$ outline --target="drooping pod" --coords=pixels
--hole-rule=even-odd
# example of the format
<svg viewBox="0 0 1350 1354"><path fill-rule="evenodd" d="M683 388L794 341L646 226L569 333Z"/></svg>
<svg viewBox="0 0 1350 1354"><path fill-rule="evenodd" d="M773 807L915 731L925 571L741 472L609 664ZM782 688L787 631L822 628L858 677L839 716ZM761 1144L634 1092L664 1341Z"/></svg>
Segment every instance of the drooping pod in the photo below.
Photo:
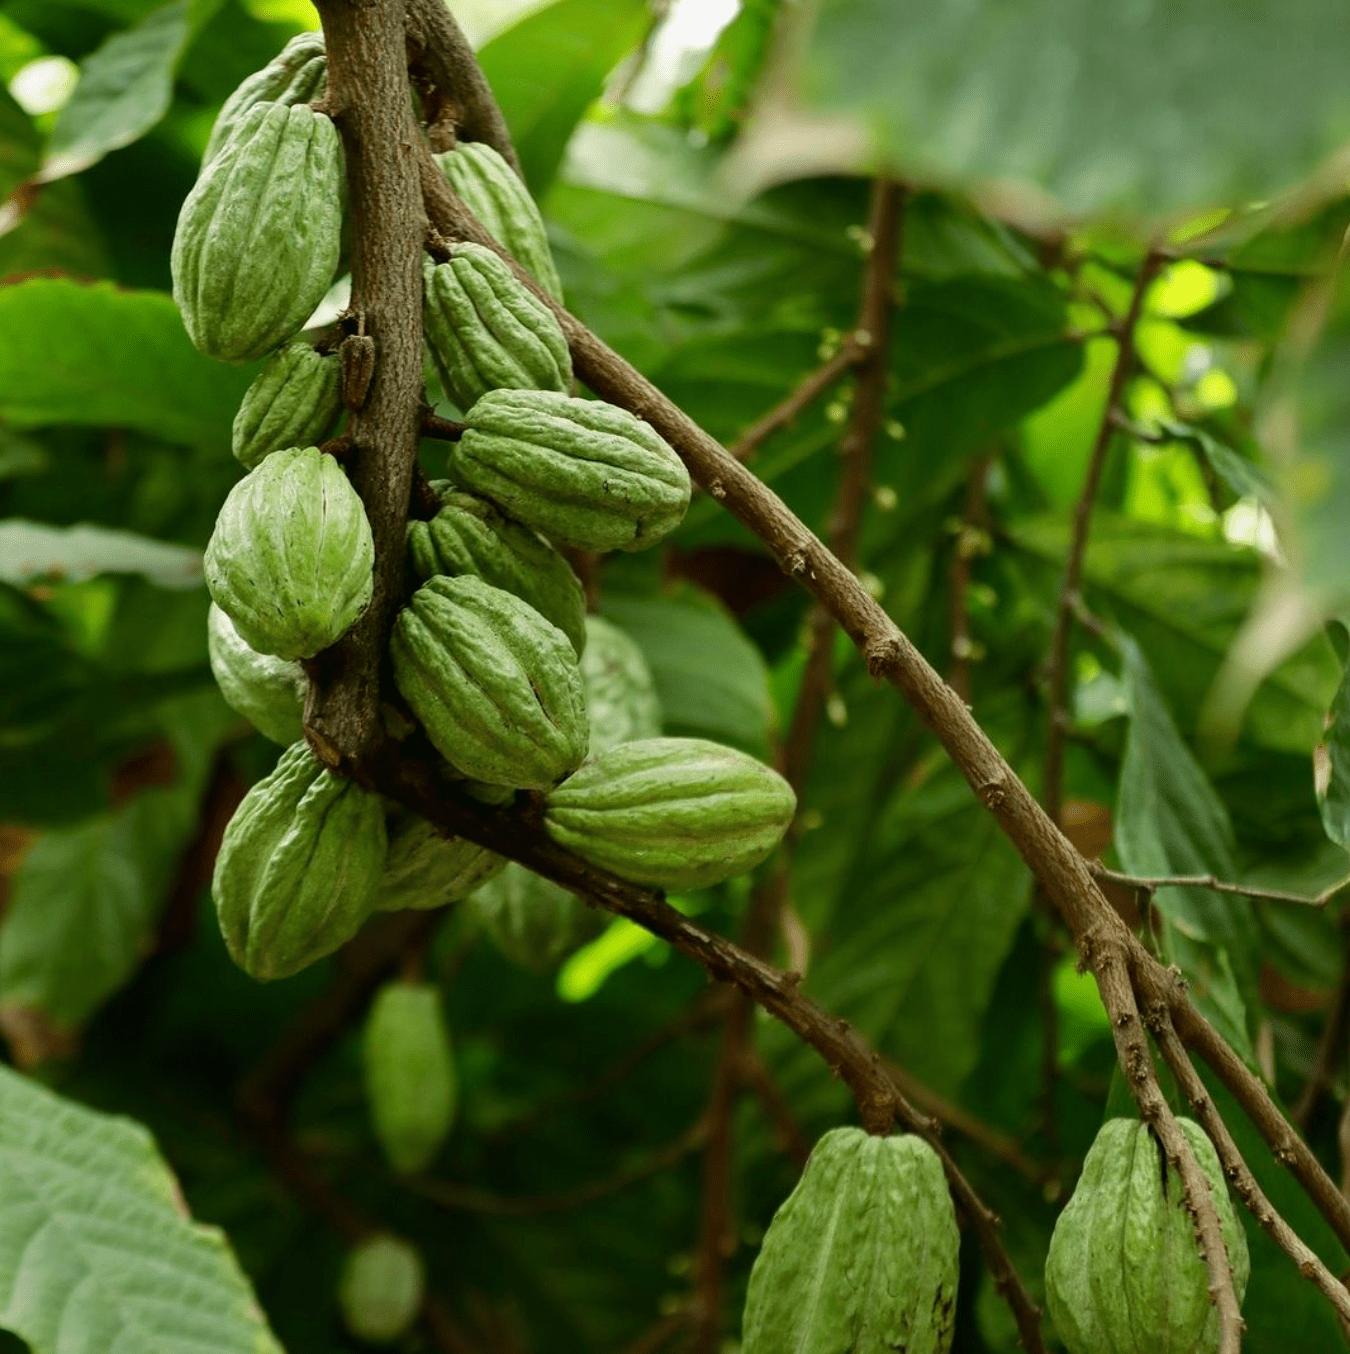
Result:
<svg viewBox="0 0 1350 1354"><path fill-rule="evenodd" d="M246 392L232 427L232 453L247 469L253 469L272 451L315 444L336 420L341 409L340 372L336 354L321 354L305 341L287 343L272 356Z"/></svg>
<svg viewBox="0 0 1350 1354"><path fill-rule="evenodd" d="M299 663L259 653L244 642L228 616L213 602L208 611L208 651L213 674L227 704L273 742L288 746L303 738L302 718L307 679Z"/></svg>
<svg viewBox="0 0 1350 1354"><path fill-rule="evenodd" d="M322 95L326 81L326 58L324 37L321 31L300 33L289 40L278 55L265 67L246 78L225 100L212 128L203 157L203 167L213 159L240 124L250 109L261 102L273 102L287 106L311 102Z"/></svg>

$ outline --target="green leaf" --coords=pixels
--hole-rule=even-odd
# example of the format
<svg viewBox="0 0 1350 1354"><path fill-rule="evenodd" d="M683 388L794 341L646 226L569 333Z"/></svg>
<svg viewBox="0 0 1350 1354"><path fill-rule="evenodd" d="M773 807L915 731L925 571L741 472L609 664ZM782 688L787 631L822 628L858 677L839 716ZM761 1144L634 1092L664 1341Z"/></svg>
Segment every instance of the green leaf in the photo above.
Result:
<svg viewBox="0 0 1350 1354"><path fill-rule="evenodd" d="M144 575L151 583L168 588L194 588L202 585L201 556L196 551L126 532L84 524L68 528L48 526L12 518L0 523L0 581L18 585L37 578L54 577L69 581L79 581L105 573L131 573Z"/></svg>
<svg viewBox="0 0 1350 1354"><path fill-rule="evenodd" d="M227 447L233 417L256 368L227 366L204 357L192 347L171 298L164 293L120 290L109 284L82 285L63 279L36 278L0 290L0 416L23 428L57 424L108 425L138 429L174 442Z"/></svg>
<svg viewBox="0 0 1350 1354"><path fill-rule="evenodd" d="M174 1354L189 1348L204 1354L282 1354L222 1233L187 1218L178 1185L145 1129L135 1122L85 1109L0 1066L0 1172L7 1183L0 1199L0 1326L25 1338L34 1354L57 1354L61 1351L135 1349L140 1354Z"/></svg>
<svg viewBox="0 0 1350 1354"><path fill-rule="evenodd" d="M1327 714L1325 732L1314 753L1315 786L1323 827L1328 838L1339 846L1350 848L1350 668L1347 668Z"/></svg>

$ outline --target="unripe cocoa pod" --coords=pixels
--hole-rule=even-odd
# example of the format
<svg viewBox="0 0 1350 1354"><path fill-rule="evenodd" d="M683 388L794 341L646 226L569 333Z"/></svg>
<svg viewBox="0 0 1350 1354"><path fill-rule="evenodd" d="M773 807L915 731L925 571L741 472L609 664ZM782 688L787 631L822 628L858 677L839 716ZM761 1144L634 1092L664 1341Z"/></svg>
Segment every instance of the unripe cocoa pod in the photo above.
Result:
<svg viewBox="0 0 1350 1354"><path fill-rule="evenodd" d="M270 452L291 447L302 447L317 443L336 420L341 409L340 370L336 354L322 355L309 344L302 341L286 344L272 356L250 386L233 423L233 455L248 469L254 469Z"/></svg>
<svg viewBox="0 0 1350 1354"><path fill-rule="evenodd" d="M610 924L610 913L589 905L569 890L513 861L497 876L476 891L468 900L467 907L494 945L508 961L540 974L555 969L568 955L600 934Z"/></svg>
<svg viewBox="0 0 1350 1354"><path fill-rule="evenodd" d="M434 909L462 899L503 870L506 859L464 838L443 836L427 821L411 814L401 814L390 823L389 848L375 903L377 911Z"/></svg>
<svg viewBox="0 0 1350 1354"><path fill-rule="evenodd" d="M274 102L287 106L310 102L322 96L326 80L326 59L323 32L315 31L295 35L266 67L245 79L225 101L212 128L202 162L203 167L213 159L252 107L261 102Z"/></svg>
<svg viewBox="0 0 1350 1354"><path fill-rule="evenodd" d="M225 942L233 960L259 981L287 977L338 948L355 934L372 909L387 850L384 806L376 795L325 770L302 741L286 750L272 773L249 790L227 826L215 867L212 890Z"/></svg>
<svg viewBox="0 0 1350 1354"><path fill-rule="evenodd" d="M1150 1129L1143 1122L1121 1118L1105 1121L1088 1153L1075 1191L1056 1222L1045 1269L1047 1303L1055 1328L1070 1354L1214 1354L1219 1345L1218 1314L1210 1299L1207 1266L1196 1241L1195 1224L1185 1206L1180 1174L1167 1163ZM1245 1293L1250 1267L1245 1234L1234 1211L1216 1152L1201 1127L1187 1118L1177 1120L1210 1186L1239 1303Z"/></svg>
<svg viewBox="0 0 1350 1354"><path fill-rule="evenodd" d="M258 359L296 334L318 306L333 279L339 256L343 182L342 155L338 134L330 119L304 105L261 103L252 106L199 178L180 209L171 256L173 294L192 342L203 354L226 360Z"/></svg>
<svg viewBox="0 0 1350 1354"><path fill-rule="evenodd" d="M241 639L229 618L219 607L212 603L208 615L208 648L211 667L223 697L230 706L273 742L288 746L303 738L302 718L307 679L299 663L256 652Z"/></svg>
<svg viewBox="0 0 1350 1354"><path fill-rule="evenodd" d="M581 584L565 558L533 532L508 518L485 499L445 488L440 512L430 521L413 521L408 524L408 574L419 583L440 575L477 577L522 599L567 635L579 656L586 644L585 602Z"/></svg>
<svg viewBox="0 0 1350 1354"><path fill-rule="evenodd" d="M389 650L398 688L443 758L463 776L493 784L545 790L579 766L586 753L588 726L575 651L563 632L518 598L479 579L437 577L418 589L396 620Z"/></svg>
<svg viewBox="0 0 1350 1354"><path fill-rule="evenodd" d="M931 1147L915 1135L876 1137L854 1127L828 1131L815 1145L801 1179L770 1223L750 1276L743 1325L742 1354L894 1354L945 1354L951 1347L958 1278L959 1232L941 1161Z"/></svg>
<svg viewBox="0 0 1350 1354"><path fill-rule="evenodd" d="M256 651L288 659L308 658L335 642L365 609L373 592L374 544L361 501L336 461L313 447L285 449L271 454L232 489L221 509L204 558L205 579L214 601L228 614L240 636Z"/></svg>
<svg viewBox="0 0 1350 1354"><path fill-rule="evenodd" d="M586 616L587 644L581 663L583 685L591 726L590 752L593 756L620 743L658 737L661 732L661 710L650 669L639 645L617 626L597 616Z"/></svg>
<svg viewBox="0 0 1350 1354"><path fill-rule="evenodd" d="M385 984L375 995L365 1027L362 1048L366 1091L376 1135L394 1171L405 1174L421 1171L435 1158L453 1126L456 1106L456 1084L450 1037L443 1018L437 988L428 984L397 981Z"/></svg>
<svg viewBox="0 0 1350 1354"><path fill-rule="evenodd" d="M561 302L563 294L540 212L523 181L494 149L483 143L465 143L435 157L455 192L494 239L529 272L542 289Z"/></svg>
<svg viewBox="0 0 1350 1354"><path fill-rule="evenodd" d="M450 456L450 475L456 482L498 504L508 515L563 545L590 550L638 550L654 544L679 524L690 500L690 479L682 462L653 428L617 406L546 391L495 390L482 397L465 415L467 429Z"/></svg>
<svg viewBox="0 0 1350 1354"><path fill-rule="evenodd" d="M796 803L792 789L778 773L740 751L701 739L657 738L622 743L587 759L581 768L547 797L544 827L555 841L595 865L633 882L672 890L712 885L750 869L773 850L790 826Z"/></svg>
<svg viewBox="0 0 1350 1354"><path fill-rule="evenodd" d="M362 1241L347 1254L337 1292L345 1327L358 1339L373 1344L390 1344L397 1340L413 1325L424 1300L425 1267L420 1251L408 1242L389 1234L379 1234Z"/></svg>
<svg viewBox="0 0 1350 1354"><path fill-rule="evenodd" d="M486 392L498 388L553 390L566 393L571 389L572 369L569 347L555 316L516 277L507 264L491 250L471 243L456 245L448 262L436 264L424 259L424 315L426 343L446 395L465 411Z"/></svg>

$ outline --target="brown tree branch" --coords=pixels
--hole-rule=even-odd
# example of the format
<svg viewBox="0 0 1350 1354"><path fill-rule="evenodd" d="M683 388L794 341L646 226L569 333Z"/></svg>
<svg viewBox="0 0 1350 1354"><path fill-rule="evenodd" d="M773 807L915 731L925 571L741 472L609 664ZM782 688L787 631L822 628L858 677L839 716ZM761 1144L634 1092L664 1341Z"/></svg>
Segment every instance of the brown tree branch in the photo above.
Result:
<svg viewBox="0 0 1350 1354"><path fill-rule="evenodd" d="M799 385L778 404L744 432L728 451L731 456L742 461L752 458L773 433L788 425L848 371L859 364L868 347L858 342L856 333L851 333L845 339L837 352L802 379Z"/></svg>
<svg viewBox="0 0 1350 1354"><path fill-rule="evenodd" d="M1216 892L1262 900L1282 902L1312 907L1322 907L1350 886L1350 879L1342 879L1315 895L1308 895L1221 880L1212 875L1138 877L1111 870L1099 861L1093 861L1089 864L1093 875L1099 880L1138 890L1149 895L1164 887L1190 887L1207 889Z"/></svg>

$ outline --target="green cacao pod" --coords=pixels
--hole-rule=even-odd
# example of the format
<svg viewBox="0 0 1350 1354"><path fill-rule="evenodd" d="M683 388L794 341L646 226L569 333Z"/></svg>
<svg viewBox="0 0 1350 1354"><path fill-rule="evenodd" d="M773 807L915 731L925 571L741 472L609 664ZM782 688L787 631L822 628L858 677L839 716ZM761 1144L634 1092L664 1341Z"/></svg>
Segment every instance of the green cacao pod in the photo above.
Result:
<svg viewBox="0 0 1350 1354"><path fill-rule="evenodd" d="M225 943L234 961L259 981L288 977L350 940L371 911L387 852L384 806L378 796L325 770L302 741L285 750L274 772L251 788L228 824L216 862L212 890Z"/></svg>
<svg viewBox="0 0 1350 1354"><path fill-rule="evenodd" d="M208 612L208 651L213 674L227 703L269 739L285 747L303 738L302 718L307 679L299 663L256 652L242 640L228 616L213 603Z"/></svg>
<svg viewBox="0 0 1350 1354"><path fill-rule="evenodd" d="M1210 1300L1207 1268L1196 1241L1195 1226L1185 1207L1180 1176L1167 1163L1149 1128L1143 1122L1121 1118L1104 1122L1088 1153L1075 1191L1056 1222L1045 1270L1047 1303L1055 1328L1070 1354L1214 1354L1219 1344L1218 1315ZM1200 1125L1183 1118L1177 1120L1212 1191L1239 1303L1245 1293L1250 1267L1245 1235L1233 1208L1215 1150Z"/></svg>
<svg viewBox="0 0 1350 1354"><path fill-rule="evenodd" d="M233 423L233 454L247 469L253 469L271 452L288 447L302 447L316 443L336 420L341 408L340 369L336 354L323 355L303 341L285 344L269 360L248 389Z"/></svg>
<svg viewBox="0 0 1350 1354"><path fill-rule="evenodd" d="M316 31L297 34L266 67L245 79L225 101L212 128L202 162L204 166L213 159L252 107L261 102L274 102L288 106L311 102L322 95L326 81L326 61L323 33Z"/></svg>
<svg viewBox="0 0 1350 1354"><path fill-rule="evenodd" d="M587 759L579 771L548 796L544 826L555 841L595 865L635 883L671 889L708 886L742 873L764 859L784 836L795 810L795 795L786 781L771 769L742 752L702 739L658 738L622 743Z"/></svg>
<svg viewBox="0 0 1350 1354"><path fill-rule="evenodd" d="M364 1030L362 1048L366 1092L375 1132L394 1171L405 1174L421 1171L435 1158L453 1126L456 1106L456 1081L450 1037L442 1015L438 990L429 984L396 981L384 985L374 998Z"/></svg>
<svg viewBox="0 0 1350 1354"><path fill-rule="evenodd" d="M440 511L432 520L408 523L408 573L419 583L440 575L477 577L522 599L566 634L579 656L586 645L585 599L578 579L564 557L533 532L506 517L488 501L472 495L450 491L442 494Z"/></svg>
<svg viewBox="0 0 1350 1354"><path fill-rule="evenodd" d="M269 456L233 488L222 506L204 558L205 579L214 601L229 615L241 637L256 651L289 659L308 658L335 642L366 608L373 590L374 544L361 501L337 462L314 447L284 449Z"/></svg>
<svg viewBox="0 0 1350 1354"><path fill-rule="evenodd" d="M432 909L463 899L503 869L506 859L464 838L441 836L430 823L412 814L400 814L390 826L388 854L375 905L377 910Z"/></svg>
<svg viewBox="0 0 1350 1354"><path fill-rule="evenodd" d="M530 273L543 290L560 302L563 294L540 212L523 181L494 149L483 143L461 143L458 147L435 157L453 189L492 237Z"/></svg>
<svg viewBox="0 0 1350 1354"><path fill-rule="evenodd" d="M624 742L658 737L661 732L662 714L650 669L640 647L621 629L598 616L586 616L587 644L581 664L583 684L591 726L590 748L593 755Z"/></svg>
<svg viewBox="0 0 1350 1354"><path fill-rule="evenodd" d="M467 905L479 925L502 955L512 963L540 974L555 969L568 955L600 934L609 924L611 915L599 908L589 906L574 893L513 861L503 871L471 896Z"/></svg>
<svg viewBox="0 0 1350 1354"><path fill-rule="evenodd" d="M180 209L171 256L174 298L192 342L204 354L226 360L255 360L294 336L303 326L328 291L338 262L342 213L343 172L340 139L331 120L303 105L260 103L247 110L237 128L199 178Z"/></svg>
<svg viewBox="0 0 1350 1354"><path fill-rule="evenodd" d="M482 397L466 414L467 429L450 454L450 474L459 484L496 502L508 515L561 544L589 550L637 550L654 544L679 524L690 502L690 480L683 463L653 428L617 406L549 391L496 390Z"/></svg>
<svg viewBox="0 0 1350 1354"><path fill-rule="evenodd" d="M874 1137L855 1127L828 1131L816 1144L799 1183L772 1219L750 1276L743 1325L742 1354L943 1354L951 1348L958 1277L959 1233L941 1162L931 1147L917 1136Z"/></svg>
<svg viewBox="0 0 1350 1354"><path fill-rule="evenodd" d="M390 649L396 684L434 745L453 769L474 780L520 788L547 789L580 765L587 750L588 726L576 655L566 636L524 601L475 577L438 577L419 588L394 625Z"/></svg>
<svg viewBox="0 0 1350 1354"><path fill-rule="evenodd" d="M389 1344L398 1340L416 1320L424 1298L425 1268L420 1251L408 1242L389 1234L378 1234L361 1242L349 1252L345 1260L338 1288L339 1305L345 1326L357 1339L374 1344Z"/></svg>
<svg viewBox="0 0 1350 1354"><path fill-rule="evenodd" d="M571 389L572 365L567 342L553 313L519 281L506 263L491 250L471 243L456 245L448 262L436 264L424 259L424 320L427 345L445 393L465 411L486 392L498 388L554 390L565 393Z"/></svg>

